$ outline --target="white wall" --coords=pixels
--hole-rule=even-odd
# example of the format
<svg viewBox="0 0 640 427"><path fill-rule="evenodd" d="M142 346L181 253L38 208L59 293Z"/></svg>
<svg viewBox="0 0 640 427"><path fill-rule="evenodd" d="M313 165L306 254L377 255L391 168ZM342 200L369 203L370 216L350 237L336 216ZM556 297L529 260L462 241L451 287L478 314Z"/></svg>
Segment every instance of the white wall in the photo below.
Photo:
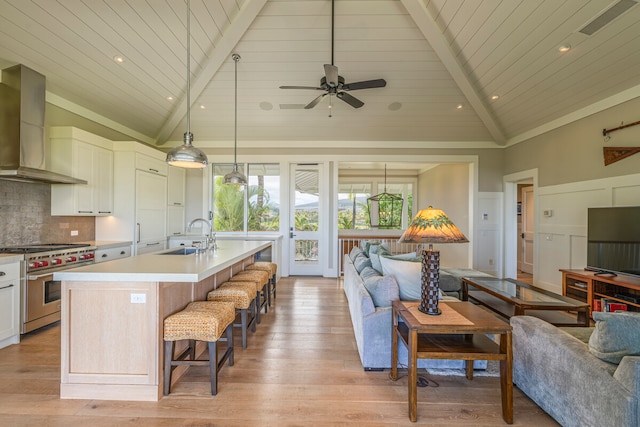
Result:
<svg viewBox="0 0 640 427"><path fill-rule="evenodd" d="M424 209L430 206L434 208L441 209L470 241L469 243L434 245L435 249L440 250L440 264L444 267L462 267L466 268L472 266L472 254L469 249L473 243L473 227L471 219L472 205L474 198L473 192L470 190L471 168L469 164L448 164L438 166L419 175L418 184L417 210Z"/></svg>
<svg viewBox="0 0 640 427"><path fill-rule="evenodd" d="M538 251L536 258L537 273L535 278L537 285L557 293L562 293L560 269L583 269L586 265L587 207L640 206L640 174L623 176L541 187L537 188L536 213L539 219L536 234L538 242ZM552 210L552 216L546 218L542 213L546 210Z"/></svg>

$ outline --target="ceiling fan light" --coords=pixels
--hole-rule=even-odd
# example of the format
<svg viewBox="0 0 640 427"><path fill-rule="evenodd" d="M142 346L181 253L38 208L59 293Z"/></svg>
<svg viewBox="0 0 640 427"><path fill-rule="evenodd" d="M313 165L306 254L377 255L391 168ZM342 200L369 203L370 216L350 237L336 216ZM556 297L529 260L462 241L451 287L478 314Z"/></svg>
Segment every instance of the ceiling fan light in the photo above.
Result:
<svg viewBox="0 0 640 427"><path fill-rule="evenodd" d="M243 174L238 171L238 167L237 162L234 166L233 171L225 175L223 179L224 184L228 184L232 185L243 186L247 185L247 179Z"/></svg>

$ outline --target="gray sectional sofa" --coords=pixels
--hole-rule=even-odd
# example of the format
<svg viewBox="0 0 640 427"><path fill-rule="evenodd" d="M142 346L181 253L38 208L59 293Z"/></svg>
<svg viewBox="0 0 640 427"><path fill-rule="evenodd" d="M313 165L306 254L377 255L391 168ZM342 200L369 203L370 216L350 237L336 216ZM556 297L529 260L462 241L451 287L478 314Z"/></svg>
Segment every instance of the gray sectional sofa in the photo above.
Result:
<svg viewBox="0 0 640 427"><path fill-rule="evenodd" d="M619 363L610 363L601 359L603 353L593 352L593 340L588 345L589 337L578 339L566 331L575 332L570 328L561 329L535 317L525 316L515 316L510 319L513 330L513 383L564 427L599 427L606 426L625 427L640 426L640 356L621 356L619 350L631 347L621 342L638 330L637 326L622 332L624 336L610 340L615 345L620 344L618 349ZM599 313L594 313L594 318L598 317Z"/></svg>
<svg viewBox="0 0 640 427"><path fill-rule="evenodd" d="M400 293L398 285L394 277L385 276L380 278L379 283L384 284L384 290L380 292L372 291L374 296L364 285L364 281L348 253L344 257L344 291L347 298L358 350L362 364L365 370L377 370L391 367L391 353L392 325L390 300L399 299ZM419 359L418 368L464 368L464 361L453 360ZM399 366L407 365L407 352L405 347L400 343L399 348ZM474 365L475 369L486 369L486 361L476 361ZM461 286L459 283L456 289L449 290L457 296ZM357 267L364 273L371 272L368 267ZM457 298L450 296L443 297L452 301L457 301Z"/></svg>

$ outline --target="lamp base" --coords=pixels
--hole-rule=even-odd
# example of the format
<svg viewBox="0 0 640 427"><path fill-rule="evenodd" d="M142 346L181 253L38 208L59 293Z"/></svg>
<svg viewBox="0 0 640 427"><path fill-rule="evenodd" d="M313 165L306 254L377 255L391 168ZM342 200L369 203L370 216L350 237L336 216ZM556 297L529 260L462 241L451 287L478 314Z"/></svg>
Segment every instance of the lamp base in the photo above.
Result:
<svg viewBox="0 0 640 427"><path fill-rule="evenodd" d="M418 308L419 311L425 314L430 315L438 315L442 314L442 312L439 308L435 308L435 311L431 310L428 308L421 305L419 305Z"/></svg>
<svg viewBox="0 0 640 427"><path fill-rule="evenodd" d="M421 302L417 309L423 313L430 315L440 315L442 311L438 308L439 290L439 271L440 255L439 251L430 248L422 251Z"/></svg>

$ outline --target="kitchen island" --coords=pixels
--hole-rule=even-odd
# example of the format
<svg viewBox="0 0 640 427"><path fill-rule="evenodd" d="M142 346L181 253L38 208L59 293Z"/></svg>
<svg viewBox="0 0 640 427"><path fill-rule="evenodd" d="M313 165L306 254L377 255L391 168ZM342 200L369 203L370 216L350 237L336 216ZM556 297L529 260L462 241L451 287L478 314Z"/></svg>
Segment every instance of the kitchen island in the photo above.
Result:
<svg viewBox="0 0 640 427"><path fill-rule="evenodd" d="M54 280L62 280L61 349L61 376L60 397L64 399L86 399L156 401L162 397L163 381L162 363L163 321L167 316L181 310L191 301L206 300L207 293L253 262L255 254L269 247L270 241L218 241L218 250L188 255L170 254L174 249L101 263L55 273ZM175 369L174 375L177 379L183 370Z"/></svg>

